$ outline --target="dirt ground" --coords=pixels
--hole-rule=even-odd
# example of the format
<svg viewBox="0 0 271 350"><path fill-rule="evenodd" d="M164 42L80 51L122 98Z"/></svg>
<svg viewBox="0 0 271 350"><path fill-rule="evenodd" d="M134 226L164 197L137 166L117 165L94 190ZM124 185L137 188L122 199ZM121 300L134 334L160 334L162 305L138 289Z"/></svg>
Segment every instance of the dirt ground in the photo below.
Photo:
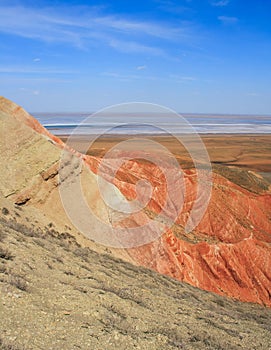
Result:
<svg viewBox="0 0 271 350"><path fill-rule="evenodd" d="M267 173L271 173L271 135L245 135L237 134L213 135L208 134L204 135L200 135L203 141L209 154L210 159L213 164L229 165L234 166L243 167L250 170ZM144 137L160 143L168 149L174 156L183 161L189 159L189 155L183 146L177 139L171 136L144 136ZM120 142L129 139L129 137L112 135L113 136L105 136L97 138L89 150L88 154L99 156L103 156L109 149ZM82 151L83 145L84 145L91 141L91 137L82 135L74 137L73 144L78 151ZM198 145L192 142L191 145L192 149L197 149ZM67 136L60 136L63 141L67 141ZM189 140L189 136L184 136L184 139ZM143 136L138 136L139 138L143 138Z"/></svg>
<svg viewBox="0 0 271 350"><path fill-rule="evenodd" d="M41 227L30 221L28 226L20 224L18 219L26 216L25 208L15 206L10 208L1 207L0 214L0 349L5 350L52 349L56 350L71 349L117 350L136 349L146 350L199 349L233 350L240 349L271 350L271 310L258 305L236 302L176 281L141 267L137 267L114 257L109 253L100 254L88 248L81 248L69 233L56 231L52 225Z"/></svg>

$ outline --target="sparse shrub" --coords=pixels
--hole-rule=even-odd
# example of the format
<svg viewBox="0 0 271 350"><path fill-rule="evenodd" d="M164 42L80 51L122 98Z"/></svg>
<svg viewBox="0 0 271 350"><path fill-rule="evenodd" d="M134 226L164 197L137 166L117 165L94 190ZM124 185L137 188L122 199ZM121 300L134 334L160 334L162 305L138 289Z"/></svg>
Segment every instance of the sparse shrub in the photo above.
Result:
<svg viewBox="0 0 271 350"><path fill-rule="evenodd" d="M168 342L170 346L171 345L176 348L179 349L185 349L185 347L183 343L183 342L176 340L178 341L174 340L170 340L169 338Z"/></svg>
<svg viewBox="0 0 271 350"><path fill-rule="evenodd" d="M84 294L87 294L88 292L86 288L79 286L78 287L76 286L75 285L74 289Z"/></svg>
<svg viewBox="0 0 271 350"><path fill-rule="evenodd" d="M16 345L5 342L1 337L0 340L0 349L3 350L26 350L25 347L17 347Z"/></svg>
<svg viewBox="0 0 271 350"><path fill-rule="evenodd" d="M16 238L16 241L22 243L20 242L25 242L26 240L26 238L20 234L17 234L15 238Z"/></svg>
<svg viewBox="0 0 271 350"><path fill-rule="evenodd" d="M56 255L55 260L60 263L64 263L64 261L62 257L61 256L57 256Z"/></svg>
<svg viewBox="0 0 271 350"><path fill-rule="evenodd" d="M48 230L47 233L49 235L52 237L57 237L59 233L59 232L52 228Z"/></svg>
<svg viewBox="0 0 271 350"><path fill-rule="evenodd" d="M48 262L46 262L46 263L48 267L48 268L52 270L53 268L53 266Z"/></svg>
<svg viewBox="0 0 271 350"><path fill-rule="evenodd" d="M38 238L32 240L38 245L43 248L45 247L45 242L42 240Z"/></svg>
<svg viewBox="0 0 271 350"><path fill-rule="evenodd" d="M0 231L0 242L4 242L3 241L6 237L6 233L5 233L2 231Z"/></svg>
<svg viewBox="0 0 271 350"><path fill-rule="evenodd" d="M197 335L193 335L190 339L190 342L194 343L195 342L199 342L201 340Z"/></svg>
<svg viewBox="0 0 271 350"><path fill-rule="evenodd" d="M225 307L225 301L221 299L216 299L214 302L218 305L222 307Z"/></svg>
<svg viewBox="0 0 271 350"><path fill-rule="evenodd" d="M7 271L7 269L5 265L3 264L1 264L0 267L0 273L1 273L5 274Z"/></svg>
<svg viewBox="0 0 271 350"><path fill-rule="evenodd" d="M70 276L74 276L74 273L71 271L64 271L64 274Z"/></svg>
<svg viewBox="0 0 271 350"><path fill-rule="evenodd" d="M4 215L8 215L9 214L9 210L7 208L3 207L2 210L2 214Z"/></svg>
<svg viewBox="0 0 271 350"><path fill-rule="evenodd" d="M5 223L9 228L10 228L16 231L21 233L26 236L31 237L37 235L38 231L39 230L34 230L34 228L31 228L19 223L15 220L10 220Z"/></svg>
<svg viewBox="0 0 271 350"><path fill-rule="evenodd" d="M9 283L14 286L18 289L22 291L27 291L28 289L27 283L25 279L23 277L16 275L14 275L10 277Z"/></svg>
<svg viewBox="0 0 271 350"><path fill-rule="evenodd" d="M13 255L11 253L7 248L3 247L0 246L0 258L6 260L11 260L13 259Z"/></svg>
<svg viewBox="0 0 271 350"><path fill-rule="evenodd" d="M75 241L74 235L73 237L70 233L66 232L62 232L59 234L59 238L62 239L67 240L69 239Z"/></svg>
<svg viewBox="0 0 271 350"><path fill-rule="evenodd" d="M68 251L70 250L70 246L68 241L64 240L60 240L58 243L60 247L61 246L64 250Z"/></svg>
<svg viewBox="0 0 271 350"><path fill-rule="evenodd" d="M87 260L89 252L90 251L86 248L82 248L80 247L74 250L74 255L75 255L82 258L83 260Z"/></svg>

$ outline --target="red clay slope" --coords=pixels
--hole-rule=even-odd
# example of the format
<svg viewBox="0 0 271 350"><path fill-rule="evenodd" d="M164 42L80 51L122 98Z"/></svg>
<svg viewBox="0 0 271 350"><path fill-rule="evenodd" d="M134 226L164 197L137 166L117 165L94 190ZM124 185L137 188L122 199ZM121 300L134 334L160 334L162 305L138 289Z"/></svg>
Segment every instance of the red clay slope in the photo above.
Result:
<svg viewBox="0 0 271 350"><path fill-rule="evenodd" d="M254 302L271 306L271 197L269 193L258 195L250 192L229 181L220 175L214 174L212 196L207 210L199 225L190 233L184 233L184 226L188 218L196 196L197 184L197 178L194 170L184 170L186 194L183 208L175 224L157 241L140 247L129 249L129 253L135 263L151 268L161 273L189 283L202 289L233 297L242 301ZM112 179L112 171L109 160L106 178L115 184L128 199L133 199L135 195L135 184L138 179L148 179L153 185L153 195L146 212L151 217L160 212L160 208L164 206L166 189L162 171L150 163L143 164L137 161L128 161L118 172L116 177ZM14 104L12 116L39 132L51 138L58 146L63 147L62 143L57 137L53 136L21 108ZM86 162L92 171L96 172L101 159L84 156ZM141 226L140 215L120 224L124 226L133 223ZM2 98L0 102L1 109L5 110L5 104L13 103ZM169 165L166 170L169 174L172 170Z"/></svg>
<svg viewBox="0 0 271 350"><path fill-rule="evenodd" d="M157 241L137 248L129 249L129 254L136 263L153 269L161 273L189 283L199 288L238 299L242 301L253 302L271 306L271 194L267 193L261 195L250 192L231 182L222 176L214 173L212 193L208 208L200 223L192 233L185 233L184 228L196 197L197 185L197 176L195 170L184 170L186 193L183 209L179 215L175 225L170 229ZM148 179L153 186L153 196L148 206L149 212L158 214L164 205L166 191L163 173L155 164L147 163L142 164L138 161L128 161L119 170L116 178L112 178L109 159L106 177L113 182L127 198L131 199L135 198L135 183L140 179ZM88 161L92 170L96 173L99 161L91 156ZM164 171L169 173L173 170L168 167ZM138 225L144 224L135 219ZM123 225L128 224L127 220Z"/></svg>

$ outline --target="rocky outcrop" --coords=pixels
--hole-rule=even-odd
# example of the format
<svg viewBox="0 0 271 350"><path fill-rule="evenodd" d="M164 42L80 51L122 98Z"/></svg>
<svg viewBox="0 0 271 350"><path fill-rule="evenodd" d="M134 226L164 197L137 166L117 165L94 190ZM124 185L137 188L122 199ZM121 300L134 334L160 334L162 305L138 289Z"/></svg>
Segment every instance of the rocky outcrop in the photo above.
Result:
<svg viewBox="0 0 271 350"><path fill-rule="evenodd" d="M219 174L213 174L213 185L211 198L207 210L199 224L192 232L186 232L184 228L188 220L196 198L197 186L197 172L193 169L184 169L184 178L185 195L182 209L173 225L169 225L164 234L154 242L125 250L125 254L129 253L129 259L135 263L151 268L161 273L189 283L199 288L225 295L244 301L254 302L271 306L271 195L267 191L260 194L254 193L235 184ZM47 132L37 121L16 105L2 98L0 102L1 135L0 150L2 161L0 192L5 197L20 205L32 205L39 208L52 218L64 225L68 220L61 203L59 195L59 159L64 146L61 141ZM118 219L114 224L122 227L141 226L149 220L155 220L165 204L166 191L164 174L174 171L168 163L163 171L150 162L143 163L139 160L129 160L114 174L114 162L107 158L106 164L99 175L116 186L125 198L130 201L136 198L136 184L139 179L149 180L153 188L151 200L140 214ZM96 183L96 177L101 159L95 157L83 156L73 151L67 150L74 157L83 164L80 171L83 175L88 203L110 223L112 218L99 194L99 190ZM67 180L71 168L67 167Z"/></svg>
<svg viewBox="0 0 271 350"><path fill-rule="evenodd" d="M86 201L90 208L99 212L105 222L109 222L108 211L99 193L96 177L84 163L82 155L73 150L67 149L61 140L47 132L36 120L20 107L0 96L0 162L1 166L0 177L0 202L7 206L5 199L23 208L35 210L27 210L27 217L34 222L42 220L44 226L45 222L54 224L55 229L61 232L66 232L68 227L70 233L74 235L80 244L90 247L99 252L107 249L99 245L83 236L77 226L73 225L63 206L60 191L63 186L68 186L79 177L88 185L84 194ZM114 255L129 261L130 259L126 251L114 250ZM64 154L68 154L69 158L65 164L59 164ZM95 231L96 220L90 220L91 228ZM60 166L66 179L60 179L59 174ZM31 226L31 221L22 223ZM19 223L21 218L17 217Z"/></svg>

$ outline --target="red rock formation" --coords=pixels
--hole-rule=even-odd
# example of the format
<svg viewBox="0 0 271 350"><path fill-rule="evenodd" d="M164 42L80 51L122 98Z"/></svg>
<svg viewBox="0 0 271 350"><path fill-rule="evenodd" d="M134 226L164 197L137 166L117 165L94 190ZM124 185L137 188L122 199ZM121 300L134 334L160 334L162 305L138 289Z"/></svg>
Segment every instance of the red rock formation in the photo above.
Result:
<svg viewBox="0 0 271 350"><path fill-rule="evenodd" d="M185 233L184 228L196 196L197 184L197 175L195 169L184 170L186 193L184 204L174 226L165 233L159 240L140 247L129 249L129 254L136 263L153 269L161 273L189 283L199 288L238 299L242 301L253 302L271 306L271 197L269 193L258 195L246 190L217 174L213 174L213 182L212 195L206 212L198 226L190 233ZM163 174L153 163L143 164L138 161L127 161L119 170L116 177L112 179L113 172L108 159L108 167L103 169L108 180L113 182L127 198L132 199L136 198L136 182L140 179L148 179L154 188L152 198L148 205L151 212L158 214L165 203L165 186ZM100 161L92 157L87 157L86 160L93 171L97 172ZM171 172L170 167L163 171ZM137 222L138 226L145 223Z"/></svg>
<svg viewBox="0 0 271 350"><path fill-rule="evenodd" d="M197 175L194 169L185 169L184 174L184 181L185 195L183 207L177 218L175 224L156 241L143 246L129 249L128 251L134 262L193 285L200 288L244 301L255 302L266 305L271 306L271 193L256 194L242 188L217 174L213 174L213 184L212 195L206 212L198 226L190 233L185 232L184 227L188 219L196 197L197 185ZM140 179L149 180L153 187L152 197L145 211L150 217L155 217L165 205L165 198L167 190L165 184L165 176L159 167L149 162L143 163L137 160L126 161L114 176L114 161L108 159L101 172L107 180L115 184L129 200L136 198L136 182ZM53 140L58 146L63 147L63 143L56 137L52 135L22 109L11 102L0 98L0 110L7 111L13 117L19 120L38 132ZM83 156L75 152L84 159L86 164L96 174L101 160L94 157ZM143 225L142 219L147 217L143 216L134 216L121 222L121 226ZM167 174L173 171L169 164L164 170ZM177 191L171 195L176 196Z"/></svg>

